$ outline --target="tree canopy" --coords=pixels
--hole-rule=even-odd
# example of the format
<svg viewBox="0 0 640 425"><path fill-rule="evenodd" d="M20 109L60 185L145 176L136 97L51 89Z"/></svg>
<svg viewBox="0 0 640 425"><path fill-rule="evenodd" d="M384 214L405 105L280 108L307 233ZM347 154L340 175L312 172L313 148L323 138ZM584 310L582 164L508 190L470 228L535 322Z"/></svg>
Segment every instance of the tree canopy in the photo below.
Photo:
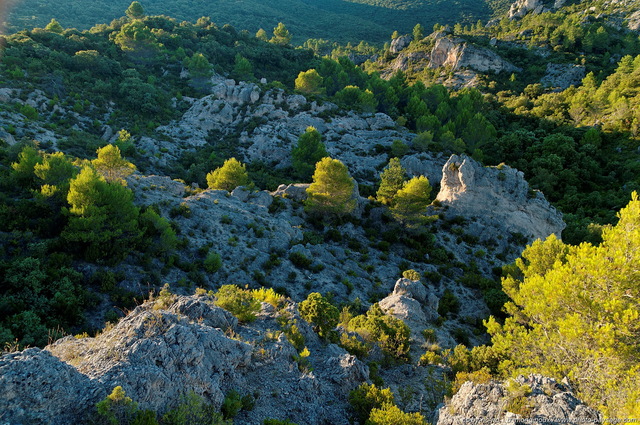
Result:
<svg viewBox="0 0 640 425"><path fill-rule="evenodd" d="M352 213L356 206L356 201L354 197L354 191L355 183L353 179L350 175L346 166L340 161L329 157L325 157L316 164L316 168L313 177L313 182L307 189L307 193L308 197L305 203L307 211L312 214L334 216L341 216Z"/></svg>
<svg viewBox="0 0 640 425"><path fill-rule="evenodd" d="M388 205L392 202L398 191L402 188L406 178L406 171L401 164L399 158L391 158L388 165L381 174L381 183L376 195L378 201Z"/></svg>
<svg viewBox="0 0 640 425"><path fill-rule="evenodd" d="M423 176L419 176L413 178L404 184L402 188L396 194L393 200L392 213L396 219L409 226L414 226L420 223L424 216L426 208L430 202L431 187L427 178Z"/></svg>
<svg viewBox="0 0 640 425"><path fill-rule="evenodd" d="M234 158L230 158L224 162L223 166L214 170L207 174L206 178L209 189L218 189L230 191L239 186L247 186L251 184L251 181L246 170L246 166Z"/></svg>
<svg viewBox="0 0 640 425"><path fill-rule="evenodd" d="M292 150L292 165L299 178L307 181L312 177L316 164L323 158L328 157L328 153L324 145L321 140L321 135L314 127L309 126L299 138L297 144Z"/></svg>

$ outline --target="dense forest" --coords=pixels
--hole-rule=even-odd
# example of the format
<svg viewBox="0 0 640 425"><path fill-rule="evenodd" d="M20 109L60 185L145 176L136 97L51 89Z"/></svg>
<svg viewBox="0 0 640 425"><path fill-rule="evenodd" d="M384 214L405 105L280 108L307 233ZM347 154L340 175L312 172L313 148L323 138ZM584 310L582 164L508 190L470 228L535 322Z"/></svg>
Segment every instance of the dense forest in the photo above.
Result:
<svg viewBox="0 0 640 425"><path fill-rule="evenodd" d="M249 1L239 2L229 2L185 1L155 1L145 6L149 14L170 16L179 21L194 21L203 16L208 16L215 22L227 24L255 33L261 28L267 30L284 21L294 34L294 40L300 43L309 38L322 38L334 41L355 42L362 40L379 43L386 41L393 31L409 32L416 23L420 22L430 27L437 22L452 24L456 22L472 23L480 19L486 20L508 8L508 1L466 1L450 3L441 0L401 1L383 1L367 0L351 1L341 0L319 1L284 0L264 2ZM8 16L8 26L11 31L45 26L52 17L66 27L83 29L118 18L130 2L101 0L91 2L66 0L55 5L34 0L23 0Z"/></svg>
<svg viewBox="0 0 640 425"><path fill-rule="evenodd" d="M147 295L121 287L123 262L144 264L149 289L160 289L163 273L176 267L188 276L190 290L221 267L220 255L202 247L192 262L183 262L178 252L189 249L189 235L181 234L172 219L191 214L185 206L164 217L156 205L136 206L126 180L133 172L160 171L135 143L143 137L172 138L156 129L182 116L194 100L209 93L214 73L305 98L368 117L381 112L412 134L411 142L375 147L387 158L373 184L360 182L359 192L384 211L389 230L380 233L368 220L353 220L353 179L342 162L327 157L320 133L309 126L291 153L292 165L284 169L260 162L244 164L237 160L239 135L209 134L209 143L164 164L163 172L197 193L204 187L232 191L237 185L274 191L280 183L312 182L300 214L307 222L305 242L341 241L355 252L365 251L359 243L330 231L339 224L350 223L363 227L375 247L401 246L415 263L428 260L442 268L428 276L431 285L452 270L443 266L452 258L433 241L437 217L424 217L434 183L421 178L406 179L399 159L408 154L463 154L499 169L506 164L524 172L527 181L563 213L567 227L562 236L532 243L514 264L494 268L492 278L481 278L476 264L458 265L465 285L478 291L493 314L484 321L486 344L473 347L462 336L456 348L427 347L420 364L447 365L450 390L465 380L480 381L535 371L574 382L578 396L610 417L637 417L640 395L636 377L639 328L637 268L640 173L640 36L597 15L584 19L585 2L515 20L501 19L488 26L478 21L505 10L505 2L460 4L438 16L439 2L361 1L254 6L253 2L213 11L172 2L171 6L110 3L76 9L26 1L10 15L10 34L1 37L0 85L7 100L0 104L0 343L7 351L29 346L43 346L63 335L97 331L86 318L106 300L116 306L101 318L116 323L122 309L132 308ZM355 302L334 307L331 297L312 293L299 305L300 313L324 340L338 343L359 358L378 343L389 365L410 362L407 328L380 312L373 295L368 309ZM487 49L515 65L521 71L481 74L475 87L452 89L442 83L458 70L425 66L389 72L399 55L430 52L440 37L457 37ZM250 321L261 301L281 302L280 295L224 285L211 294L221 306ZM547 63L585 67L581 83L560 89L541 84ZM403 52L392 52L388 43L401 37L395 30L412 35ZM302 254L289 259L303 270L320 267ZM446 295L441 321L457 308L454 295ZM111 142L103 137L106 127L121 129ZM418 272L406 270L404 276L420 281ZM264 283L265 275L255 274L253 286ZM260 123L247 121L245 131L250 132ZM328 123L338 112L327 111L324 117ZM345 27L326 25L336 19ZM42 140L50 132L57 140Z"/></svg>

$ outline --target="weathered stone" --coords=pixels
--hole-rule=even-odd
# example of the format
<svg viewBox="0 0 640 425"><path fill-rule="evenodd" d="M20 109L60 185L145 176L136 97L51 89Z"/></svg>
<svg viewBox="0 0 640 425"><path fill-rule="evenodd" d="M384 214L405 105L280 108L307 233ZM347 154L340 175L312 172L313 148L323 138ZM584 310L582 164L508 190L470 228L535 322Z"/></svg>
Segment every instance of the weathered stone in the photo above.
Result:
<svg viewBox="0 0 640 425"><path fill-rule="evenodd" d="M482 224L486 233L476 236L491 237L513 233L520 233L530 240L543 239L552 234L560 235L565 226L561 213L548 203L541 192L530 190L523 173L507 166L501 167L483 167L470 157L453 155L444 166L441 187L436 199L444 206L449 207L445 214L452 216L458 215ZM493 233L488 229L494 229Z"/></svg>
<svg viewBox="0 0 640 425"><path fill-rule="evenodd" d="M276 196L286 197L297 201L304 201L307 197L307 188L311 185L307 184L295 183L297 184L281 185L277 188L277 190L271 195Z"/></svg>
<svg viewBox="0 0 640 425"><path fill-rule="evenodd" d="M547 87L552 88L557 91L561 91L568 88L573 85L574 86L580 85L586 74L585 66L581 65L567 64L556 64L548 63L545 76L540 80L541 84Z"/></svg>
<svg viewBox="0 0 640 425"><path fill-rule="evenodd" d="M411 42L414 38L410 35L403 35L392 40L390 47L390 52L394 53L398 53L408 47Z"/></svg>
<svg viewBox="0 0 640 425"><path fill-rule="evenodd" d="M448 36L437 38L434 46L430 54L429 68L451 67L452 71L461 68L471 68L480 72L514 72L522 70L488 49L475 46L462 39Z"/></svg>

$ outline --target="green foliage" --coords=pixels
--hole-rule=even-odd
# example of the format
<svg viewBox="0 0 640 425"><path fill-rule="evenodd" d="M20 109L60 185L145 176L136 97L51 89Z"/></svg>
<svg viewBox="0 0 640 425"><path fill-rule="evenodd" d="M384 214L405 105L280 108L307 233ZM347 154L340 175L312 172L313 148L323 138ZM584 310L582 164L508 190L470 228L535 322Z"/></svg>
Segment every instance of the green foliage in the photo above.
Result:
<svg viewBox="0 0 640 425"><path fill-rule="evenodd" d="M185 64L187 67L191 76L198 78L207 78L211 76L212 70L212 65L205 56L201 53L194 53L189 59L185 59Z"/></svg>
<svg viewBox="0 0 640 425"><path fill-rule="evenodd" d="M583 244L579 246L566 245L552 236L545 241L536 241L522 253L522 258L516 261L517 270L503 280L503 288L512 301L505 306L510 316L502 326L493 319L488 320L487 328L492 337L494 349L504 358L499 367L510 374L519 371L534 370L560 379L566 376L575 384L578 396L594 406L599 406L608 417L632 417L639 413L640 391L635 376L640 368L635 352L638 348L639 322L640 311L635 301L640 295L633 277L640 245L640 201L634 192L631 202L620 211L618 225L603 232L603 242L599 245Z"/></svg>
<svg viewBox="0 0 640 425"><path fill-rule="evenodd" d="M346 330L358 333L367 343L376 343L380 346L388 362L403 362L408 360L409 352L409 339L410 331L407 325L401 320L385 314L377 303L372 305L366 314L360 315L353 318L346 325Z"/></svg>
<svg viewBox="0 0 640 425"><path fill-rule="evenodd" d="M413 178L404 184L402 188L396 194L394 198L391 210L394 217L401 222L409 227L415 226L424 221L426 208L430 203L430 199L431 187L427 178L423 176Z"/></svg>
<svg viewBox="0 0 640 425"><path fill-rule="evenodd" d="M398 158L391 158L388 165L382 173L380 177L381 179L380 186L376 195L378 201L388 205L391 204L398 191L402 189L406 176L406 171L402 166Z"/></svg>
<svg viewBox="0 0 640 425"><path fill-rule="evenodd" d="M329 216L342 216L350 214L356 208L356 201L353 195L355 184L353 179L349 174L347 167L340 161L329 157L325 157L316 164L316 168L313 177L313 182L307 189L308 198L305 202L305 208L311 214L324 217Z"/></svg>
<svg viewBox="0 0 640 425"><path fill-rule="evenodd" d="M232 313L240 322L247 323L254 321L256 318L256 314L260 309L260 301L254 298L251 291L239 287L235 285L222 285L215 294L216 299L215 304Z"/></svg>
<svg viewBox="0 0 640 425"><path fill-rule="evenodd" d="M60 24L59 22L54 19L50 19L52 20L46 25L45 30L55 33L60 34L64 31L64 29Z"/></svg>
<svg viewBox="0 0 640 425"><path fill-rule="evenodd" d="M110 183L119 183L126 186L125 178L132 174L136 169L135 165L124 159L121 155L120 149L116 146L110 144L97 150L97 158L92 161L91 164L98 173L103 176L106 181Z"/></svg>
<svg viewBox="0 0 640 425"><path fill-rule="evenodd" d="M111 393L104 399L96 404L97 416L93 422L97 425L157 425L158 423L153 412L146 410L139 410L138 403L133 401L130 397L127 397L125 392L121 386L116 386Z"/></svg>
<svg viewBox="0 0 640 425"><path fill-rule="evenodd" d="M221 411L224 418L228 420L234 418L238 414L242 407L242 398L240 394L234 390L230 390L226 395L221 407Z"/></svg>
<svg viewBox="0 0 640 425"><path fill-rule="evenodd" d="M69 242L76 244L78 250L86 258L90 260L119 261L126 257L139 237L140 233L138 222L139 209L133 204L133 193L119 183L111 184L89 167L84 167L78 175L71 182L67 199L70 205L70 214L69 223L63 232L63 238Z"/></svg>
<svg viewBox="0 0 640 425"><path fill-rule="evenodd" d="M132 19L142 19L144 16L144 10L141 4L137 1L133 1L130 5L126 10L125 12L128 17Z"/></svg>
<svg viewBox="0 0 640 425"><path fill-rule="evenodd" d="M280 21L277 26L273 30L273 36L270 41L272 43L283 46L289 45L292 37L285 25Z"/></svg>
<svg viewBox="0 0 640 425"><path fill-rule="evenodd" d="M334 306L324 297L318 293L310 293L305 300L300 303L298 307L300 312L301 317L313 325L315 331L322 337L327 339L338 324L339 316L339 310Z"/></svg>
<svg viewBox="0 0 640 425"><path fill-rule="evenodd" d="M423 416L419 413L405 413L396 406L387 404L382 406L381 408L376 408L372 409L370 416L367 422L367 425L426 425L426 422Z"/></svg>
<svg viewBox="0 0 640 425"><path fill-rule="evenodd" d="M273 419L269 418L263 421L263 425L298 425L288 420Z"/></svg>
<svg viewBox="0 0 640 425"><path fill-rule="evenodd" d="M253 66L249 60L238 53L235 57L235 61L233 71L234 76L240 80L250 80L254 78L253 71Z"/></svg>
<svg viewBox="0 0 640 425"><path fill-rule="evenodd" d="M458 298L455 295L451 290L447 289L444 292L439 302L438 307L438 314L443 317L446 317L449 313L456 314L458 313L460 307Z"/></svg>
<svg viewBox="0 0 640 425"><path fill-rule="evenodd" d="M216 252L209 252L203 263L205 270L209 273L214 273L218 271L222 266L222 260L220 255Z"/></svg>
<svg viewBox="0 0 640 425"><path fill-rule="evenodd" d="M317 94L321 94L323 91L322 85L323 79L315 69L310 69L306 71L301 71L295 81L295 90L301 93L309 95Z"/></svg>
<svg viewBox="0 0 640 425"><path fill-rule="evenodd" d="M168 220L161 216L152 208L147 208L139 217L139 226L143 234L141 248L158 255L164 255L174 250L178 245L178 238L175 231L171 226Z"/></svg>
<svg viewBox="0 0 640 425"><path fill-rule="evenodd" d="M251 183L245 165L241 163L234 158L230 158L224 162L223 166L209 173L206 177L209 189L218 189L230 191L239 186L249 186Z"/></svg>
<svg viewBox="0 0 640 425"><path fill-rule="evenodd" d="M208 403L200 396L192 392L182 397L179 404L167 412L162 418L162 425L231 425L233 422L224 420L222 416L212 404Z"/></svg>
<svg viewBox="0 0 640 425"><path fill-rule="evenodd" d="M392 405L396 402L393 394L389 388L382 389L373 384L363 383L355 389L350 392L348 399L351 406L355 412L356 418L360 423L364 423L369 417L373 408L380 408L386 405Z"/></svg>
<svg viewBox="0 0 640 425"><path fill-rule="evenodd" d="M32 187L35 183L35 167L43 162L43 156L33 147L29 146L25 146L20 153L17 162L11 164L11 168L13 169L12 176L18 183L20 185L24 187Z"/></svg>
<svg viewBox="0 0 640 425"><path fill-rule="evenodd" d="M298 142L292 151L292 165L297 174L303 181L307 181L312 177L317 163L328 155L325 147L321 140L321 135L314 127L309 126L302 135L298 138Z"/></svg>
<svg viewBox="0 0 640 425"><path fill-rule="evenodd" d="M420 281L421 277L419 273L412 269L407 270L403 271L402 276L407 279L414 281Z"/></svg>

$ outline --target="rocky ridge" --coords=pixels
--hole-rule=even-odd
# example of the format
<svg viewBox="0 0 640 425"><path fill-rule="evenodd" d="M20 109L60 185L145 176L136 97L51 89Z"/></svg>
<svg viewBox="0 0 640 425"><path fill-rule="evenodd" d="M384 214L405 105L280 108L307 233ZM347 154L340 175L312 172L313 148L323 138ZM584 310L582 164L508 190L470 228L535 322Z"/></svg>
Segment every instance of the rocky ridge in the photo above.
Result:
<svg viewBox="0 0 640 425"><path fill-rule="evenodd" d="M493 381L482 383L466 382L452 398L437 411L433 423L438 425L488 424L511 425L521 423L547 423L556 425L567 424L601 423L602 419L597 411L587 406L575 397L568 386L541 375L530 375L526 377L521 375L510 383Z"/></svg>

